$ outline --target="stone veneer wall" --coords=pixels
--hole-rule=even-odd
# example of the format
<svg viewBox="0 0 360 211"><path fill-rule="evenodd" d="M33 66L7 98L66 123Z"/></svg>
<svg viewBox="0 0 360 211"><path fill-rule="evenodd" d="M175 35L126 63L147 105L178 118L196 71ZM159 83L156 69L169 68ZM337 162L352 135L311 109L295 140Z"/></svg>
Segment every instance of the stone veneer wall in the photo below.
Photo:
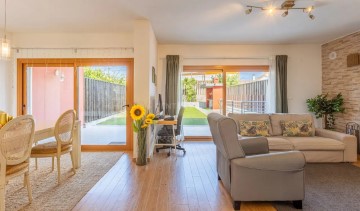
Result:
<svg viewBox="0 0 360 211"><path fill-rule="evenodd" d="M344 114L336 114L335 127L337 131L345 132L346 123L352 121L360 124L360 65L348 68L347 65L347 56L352 53L360 53L360 31L322 45L322 91L325 95L327 92L331 98L341 91L344 98L344 106L346 110ZM337 56L335 59L330 59L328 55L332 52L336 52Z"/></svg>

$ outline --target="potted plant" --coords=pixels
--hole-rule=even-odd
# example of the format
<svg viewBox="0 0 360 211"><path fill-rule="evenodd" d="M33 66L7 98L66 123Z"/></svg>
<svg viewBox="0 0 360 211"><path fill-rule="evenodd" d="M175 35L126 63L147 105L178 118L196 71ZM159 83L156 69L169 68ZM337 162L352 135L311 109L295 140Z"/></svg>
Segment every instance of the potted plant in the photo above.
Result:
<svg viewBox="0 0 360 211"><path fill-rule="evenodd" d="M307 99L306 103L307 103L308 110L315 113L316 118L320 118L324 117L325 123L325 129L334 129L335 122L334 113L342 113L346 110L343 107L344 101L343 97L341 93L338 93L334 98L330 99L328 99L328 94L324 94L318 95L314 98Z"/></svg>
<svg viewBox="0 0 360 211"><path fill-rule="evenodd" d="M134 104L136 105L133 105L130 111L130 115L133 120L133 128L135 133L137 133L137 155L136 164L140 166L146 165L147 161L146 154L146 141L147 129L149 125L153 124L153 120L156 116L152 113L150 113L146 112L144 107L140 105Z"/></svg>

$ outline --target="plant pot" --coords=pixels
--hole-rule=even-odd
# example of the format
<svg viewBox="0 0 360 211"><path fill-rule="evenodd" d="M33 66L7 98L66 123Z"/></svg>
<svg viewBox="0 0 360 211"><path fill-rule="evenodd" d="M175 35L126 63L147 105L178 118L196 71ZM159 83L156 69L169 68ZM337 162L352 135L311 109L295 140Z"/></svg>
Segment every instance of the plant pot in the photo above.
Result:
<svg viewBox="0 0 360 211"><path fill-rule="evenodd" d="M137 143L138 147L137 150L137 154L136 165L141 166L143 166L147 164L146 151L146 139L147 129L142 129L138 132L137 137Z"/></svg>
<svg viewBox="0 0 360 211"><path fill-rule="evenodd" d="M324 115L325 125L325 129L332 130L334 129L335 121L334 115L332 114L326 114Z"/></svg>

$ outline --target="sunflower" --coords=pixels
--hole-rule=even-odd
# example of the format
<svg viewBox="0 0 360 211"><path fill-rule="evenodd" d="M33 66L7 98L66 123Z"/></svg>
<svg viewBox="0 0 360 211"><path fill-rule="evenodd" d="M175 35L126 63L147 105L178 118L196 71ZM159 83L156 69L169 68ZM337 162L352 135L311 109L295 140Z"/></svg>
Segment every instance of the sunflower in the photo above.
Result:
<svg viewBox="0 0 360 211"><path fill-rule="evenodd" d="M145 119L145 124L153 124L153 120L148 118Z"/></svg>
<svg viewBox="0 0 360 211"><path fill-rule="evenodd" d="M148 123L147 125L146 123L142 125L141 128L147 128L148 127Z"/></svg>
<svg viewBox="0 0 360 211"><path fill-rule="evenodd" d="M149 113L146 117L146 119L154 119L155 118L155 114L151 113Z"/></svg>
<svg viewBox="0 0 360 211"><path fill-rule="evenodd" d="M130 111L131 118L136 121L136 120L140 120L145 114L145 108L143 106L139 105L136 105L132 106L132 107Z"/></svg>

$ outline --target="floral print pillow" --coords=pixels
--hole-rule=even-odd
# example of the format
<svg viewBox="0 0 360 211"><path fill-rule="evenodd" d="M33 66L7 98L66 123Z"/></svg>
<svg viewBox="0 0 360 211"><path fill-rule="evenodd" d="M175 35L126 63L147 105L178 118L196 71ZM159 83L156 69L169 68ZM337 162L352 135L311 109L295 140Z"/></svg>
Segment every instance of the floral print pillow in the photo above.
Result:
<svg viewBox="0 0 360 211"><path fill-rule="evenodd" d="M270 121L239 121L239 125L240 131L241 136L270 136L269 131L270 125Z"/></svg>
<svg viewBox="0 0 360 211"><path fill-rule="evenodd" d="M310 120L292 121L286 121L282 120L281 123L282 128L283 132L283 136L292 137L306 137L313 136L313 132L312 123Z"/></svg>

